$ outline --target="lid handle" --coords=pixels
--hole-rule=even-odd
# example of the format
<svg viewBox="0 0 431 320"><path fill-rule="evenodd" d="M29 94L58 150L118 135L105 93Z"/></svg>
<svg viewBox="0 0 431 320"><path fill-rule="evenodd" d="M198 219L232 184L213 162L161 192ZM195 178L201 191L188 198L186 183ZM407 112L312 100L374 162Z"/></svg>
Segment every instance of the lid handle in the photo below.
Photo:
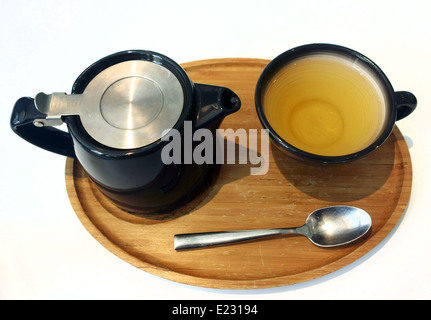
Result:
<svg viewBox="0 0 431 320"><path fill-rule="evenodd" d="M63 124L62 116L78 115L82 112L80 112L82 104L82 95L78 94L68 95L65 93L53 93L48 95L42 92L37 94L35 98L35 106L39 112L46 116L34 120L34 124L39 127L48 126L55 126Z"/></svg>

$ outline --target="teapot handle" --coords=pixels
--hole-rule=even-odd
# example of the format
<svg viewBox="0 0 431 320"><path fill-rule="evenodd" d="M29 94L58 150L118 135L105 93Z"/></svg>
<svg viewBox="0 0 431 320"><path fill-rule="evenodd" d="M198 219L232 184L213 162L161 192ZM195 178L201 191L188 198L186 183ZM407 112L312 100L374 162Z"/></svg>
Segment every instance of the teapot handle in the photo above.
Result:
<svg viewBox="0 0 431 320"><path fill-rule="evenodd" d="M196 129L213 127L214 123L217 127L224 117L239 110L241 105L240 98L231 90L227 88L218 86L195 83L194 86L194 102L197 106L197 113L195 119L195 127Z"/></svg>
<svg viewBox="0 0 431 320"><path fill-rule="evenodd" d="M52 152L72 158L76 158L73 145L73 141L69 133L50 126L44 126L41 120L46 118L46 114L41 113L35 106L34 99L29 97L23 97L16 102L12 112L10 123L12 130L19 136L25 140L39 147Z"/></svg>

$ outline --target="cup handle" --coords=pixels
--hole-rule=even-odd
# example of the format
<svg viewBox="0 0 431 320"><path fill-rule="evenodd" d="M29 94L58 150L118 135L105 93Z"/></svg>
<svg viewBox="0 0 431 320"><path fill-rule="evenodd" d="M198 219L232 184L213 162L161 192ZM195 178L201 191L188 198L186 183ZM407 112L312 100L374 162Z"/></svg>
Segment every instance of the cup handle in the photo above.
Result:
<svg viewBox="0 0 431 320"><path fill-rule="evenodd" d="M195 83L194 98L194 103L197 104L197 113L195 119L195 129L211 127L210 126L214 123L218 124L226 116L239 110L241 105L240 98L230 89L223 87L204 84Z"/></svg>
<svg viewBox="0 0 431 320"><path fill-rule="evenodd" d="M12 112L10 123L11 129L19 136L25 140L39 147L52 152L72 158L76 158L72 139L69 133L63 131L49 126L43 126L43 122L38 121L46 118L46 114L42 113L37 110L33 98L23 97L16 102Z"/></svg>
<svg viewBox="0 0 431 320"><path fill-rule="evenodd" d="M397 112L396 121L400 120L406 117L412 113L415 109L417 105L417 100L415 96L411 93L406 91L397 91L396 93L395 91L395 96Z"/></svg>

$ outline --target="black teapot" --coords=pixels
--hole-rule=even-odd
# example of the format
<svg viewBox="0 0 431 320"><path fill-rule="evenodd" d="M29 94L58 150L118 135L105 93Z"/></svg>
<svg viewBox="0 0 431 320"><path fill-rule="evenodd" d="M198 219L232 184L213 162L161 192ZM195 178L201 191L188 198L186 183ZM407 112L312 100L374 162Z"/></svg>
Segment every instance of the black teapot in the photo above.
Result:
<svg viewBox="0 0 431 320"><path fill-rule="evenodd" d="M162 159L162 150L169 142L164 136L169 129L179 132L178 140L183 142L185 124L189 123L193 131L203 128L215 131L226 116L239 110L241 103L239 97L228 88L203 84L193 83L185 72L176 62L159 53L141 50L120 52L103 58L89 67L76 79L70 95L63 93L44 94L40 92L35 98L23 97L17 101L12 112L11 127L20 137L37 146L59 154L77 159L88 175L101 191L119 207L134 214L149 214L166 213L191 200L202 190L216 170L216 163L165 163ZM63 123L67 124L68 132L54 127Z"/></svg>

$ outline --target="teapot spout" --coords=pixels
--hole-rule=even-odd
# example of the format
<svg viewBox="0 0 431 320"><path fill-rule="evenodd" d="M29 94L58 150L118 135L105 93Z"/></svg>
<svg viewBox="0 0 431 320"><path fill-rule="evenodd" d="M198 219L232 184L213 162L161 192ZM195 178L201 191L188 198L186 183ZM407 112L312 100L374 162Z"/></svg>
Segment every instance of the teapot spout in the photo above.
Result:
<svg viewBox="0 0 431 320"><path fill-rule="evenodd" d="M195 120L195 129L206 128L219 125L222 120L228 115L233 113L239 110L241 106L241 101L238 95L228 88L224 87L202 84L195 84L195 92L194 101L197 106L197 112Z"/></svg>

